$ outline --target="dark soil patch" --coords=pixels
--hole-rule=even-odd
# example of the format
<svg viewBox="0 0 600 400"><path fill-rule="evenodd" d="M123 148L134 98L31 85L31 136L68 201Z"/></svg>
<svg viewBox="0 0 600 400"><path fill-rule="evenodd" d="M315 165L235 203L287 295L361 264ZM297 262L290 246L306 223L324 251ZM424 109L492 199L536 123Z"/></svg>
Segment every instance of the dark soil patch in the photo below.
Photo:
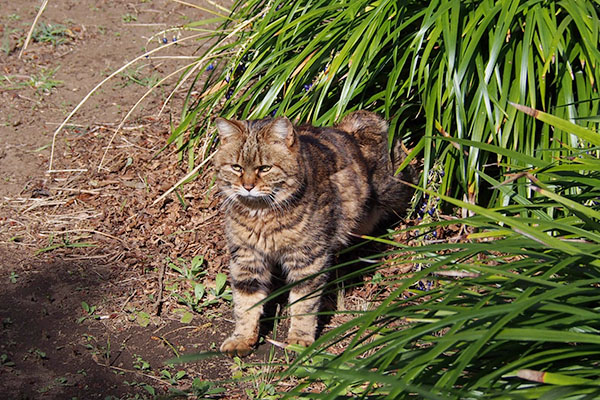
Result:
<svg viewBox="0 0 600 400"><path fill-rule="evenodd" d="M211 186L212 172L208 166L197 180L154 205L156 199L188 173L188 162L171 148L159 153L170 133L170 123L178 121L186 88L177 92L162 110L178 76L154 90L115 136L115 127L148 88L148 80L159 78L190 62L201 43L184 40L193 33L177 29L181 24L210 16L206 13L174 1L50 0L38 24L63 27L55 43L44 41L39 34L19 59L19 53L39 6L38 0L0 3L0 211L0 368L0 392L3 398L20 399L111 398L150 398L183 389L200 394L202 384L241 375L247 379L225 384L224 399L247 398L246 389L257 387L254 377L261 367L241 367L229 358L212 358L192 363L169 366L164 362L178 355L214 351L233 328L230 302L215 292L217 275L228 272L219 205ZM53 131L96 84L147 49L174 43L163 54L179 58L145 58L100 88L74 116L67 127L58 134L53 148ZM383 294L369 282L344 299L346 309L363 309L372 295ZM205 257L201 269L193 279L171 267L169 261L189 270L193 257ZM271 357L271 346L265 343L245 361L260 363ZM194 284L204 284L204 296L193 308ZM264 332L272 337L272 322L265 322ZM46 172L53 153L52 168L61 172ZM325 320L327 326L341 321ZM174 379L179 370L186 374Z"/></svg>
<svg viewBox="0 0 600 400"><path fill-rule="evenodd" d="M192 390L193 380L208 382L230 378L235 364L224 357L171 366L164 362L178 355L215 350L231 329L229 303L217 300L182 323L182 315L191 309L175 297L191 293L191 282L166 265L169 258L184 266L195 256L204 256L203 273L199 278L209 293L217 274L226 271L218 204L210 190L210 172L185 190L185 208L172 196L154 206L153 201L189 171L172 149L159 153L168 136L170 120L177 120L185 92L175 94L161 115L157 115L174 86L174 79L154 91L113 139L116 125L149 87L144 79L161 77L192 60L177 58L148 58L107 83L88 101L57 136L52 169L69 171L48 173L53 131L76 105L102 79L147 49L161 46L163 40L179 42L162 55L192 57L199 42L183 40L192 33L172 28L210 15L172 1L50 1L38 25L62 26L56 43L33 40L21 58L17 57L39 6L38 1L10 2L0 5L0 162L0 277L3 284L0 299L0 392L7 398L149 398L176 390ZM242 398L246 384L229 386L225 398ZM104 156L102 170L97 168Z"/></svg>

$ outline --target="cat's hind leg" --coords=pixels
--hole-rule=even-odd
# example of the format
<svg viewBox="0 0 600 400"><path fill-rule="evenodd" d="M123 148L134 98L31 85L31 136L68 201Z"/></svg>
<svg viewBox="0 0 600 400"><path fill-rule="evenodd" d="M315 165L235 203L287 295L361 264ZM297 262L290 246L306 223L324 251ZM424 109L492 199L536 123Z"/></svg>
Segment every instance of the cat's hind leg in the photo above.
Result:
<svg viewBox="0 0 600 400"><path fill-rule="evenodd" d="M314 342L317 328L317 314L319 310L323 288L327 281L327 274L323 271L329 264L330 255L326 254L319 255L315 254L307 260L302 257L287 256L287 261L283 264L284 269L287 273L287 279L288 283L294 283L289 295L289 311L291 319L290 327L288 333L287 342L291 344L299 344L303 346L308 346ZM312 251L318 253L317 248Z"/></svg>

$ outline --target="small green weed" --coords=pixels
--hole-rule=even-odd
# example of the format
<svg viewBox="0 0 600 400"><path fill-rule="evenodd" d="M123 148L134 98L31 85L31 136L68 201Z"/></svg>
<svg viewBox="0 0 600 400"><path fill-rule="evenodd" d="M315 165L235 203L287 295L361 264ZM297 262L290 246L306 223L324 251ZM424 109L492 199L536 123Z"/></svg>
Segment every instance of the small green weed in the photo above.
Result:
<svg viewBox="0 0 600 400"><path fill-rule="evenodd" d="M61 248L74 248L91 247L95 247L96 245L91 243L83 242L73 242L82 238L77 237L71 240L68 235L63 236L60 243L54 243L54 236L50 236L48 246L37 250L35 254L38 255L47 252L55 250Z"/></svg>
<svg viewBox="0 0 600 400"><path fill-rule="evenodd" d="M52 24L40 23L34 31L32 36L33 40L38 42L45 43L50 43L55 46L65 43L72 35L66 26L59 24Z"/></svg>
<svg viewBox="0 0 600 400"><path fill-rule="evenodd" d="M101 356L107 364L110 360L111 350L111 345L110 336L107 340L106 345L101 345L96 337L92 335L88 334L82 334L86 342L84 345L85 348L90 351L91 354L97 356Z"/></svg>
<svg viewBox="0 0 600 400"><path fill-rule="evenodd" d="M129 13L122 15L122 20L124 23L128 23L132 22L137 21L137 16L133 15Z"/></svg>
<svg viewBox="0 0 600 400"><path fill-rule="evenodd" d="M74 383L70 383L66 377L59 377L55 378L53 382L37 390L39 394L40 393L46 393L56 387L63 387L72 386L76 385Z"/></svg>
<svg viewBox="0 0 600 400"><path fill-rule="evenodd" d="M97 306L92 306L88 305L85 301L82 301L81 304L82 308L86 314L86 315L82 316L77 319L77 323L81 324L82 323L87 319L89 318L94 319L99 319L99 316L95 315L96 307Z"/></svg>
<svg viewBox="0 0 600 400"><path fill-rule="evenodd" d="M43 351L37 348L30 348L28 351L28 353L32 355L36 358L40 360L48 359L47 358L47 354Z"/></svg>
<svg viewBox="0 0 600 400"><path fill-rule="evenodd" d="M149 88L154 86L161 80L161 76L156 73L152 73L149 77L143 70L146 66L143 65L137 68L131 68L125 71L121 74L124 79L121 84L122 87L126 87L132 84L136 84L145 87Z"/></svg>
<svg viewBox="0 0 600 400"><path fill-rule="evenodd" d="M0 354L0 366L9 367L11 367L15 366L15 363L11 361L7 354Z"/></svg>
<svg viewBox="0 0 600 400"><path fill-rule="evenodd" d="M181 304L188 306L192 310L197 312L207 307L223 301L229 302L233 299L231 291L226 285L227 279L226 275L222 273L218 273L215 278L215 286L209 288L199 280L207 274L204 268L204 256L195 256L189 263L182 259L178 259L175 263L167 259L168 267L179 274L180 278L165 285L165 290ZM193 314L184 310L176 310L183 313L181 320L182 323L190 323L193 317Z"/></svg>
<svg viewBox="0 0 600 400"><path fill-rule="evenodd" d="M174 296L180 304L185 304L193 310L198 312L206 307L216 304L222 301L230 302L232 299L232 294L231 289L226 288L226 275L222 273L218 273L215 282L215 287L207 289L203 283L191 282L192 290L177 290L179 286L175 285L166 287L167 290L171 290L173 298ZM182 318L182 323L184 318L189 321L191 319L189 315L185 314Z"/></svg>
<svg viewBox="0 0 600 400"><path fill-rule="evenodd" d="M60 67L57 67L53 69L46 69L42 68L39 73L30 77L29 86L33 87L38 91L47 93L56 87L60 86L64 82L59 80L54 79L54 76Z"/></svg>
<svg viewBox="0 0 600 400"><path fill-rule="evenodd" d="M13 29L5 28L5 30L2 38L2 42L0 46L0 50L7 55L11 53L14 48L14 43L11 43L11 37L14 33L19 32L19 29Z"/></svg>
<svg viewBox="0 0 600 400"><path fill-rule="evenodd" d="M30 87L36 89L37 92L49 93L53 89L61 85L63 81L54 79L54 74L58 71L59 67L52 69L41 68L37 74L28 76L18 75L6 75L0 76L0 87L5 90L17 90L26 87Z"/></svg>
<svg viewBox="0 0 600 400"><path fill-rule="evenodd" d="M178 385L180 380L184 378L187 374L187 372L183 370L180 370L173 374L167 369L164 369L160 371L161 376L168 380L170 384L174 385Z"/></svg>
<svg viewBox="0 0 600 400"><path fill-rule="evenodd" d="M145 327L146 327L150 324L151 320L151 315L146 312L142 311L138 311L136 314L135 318L140 326Z"/></svg>
<svg viewBox="0 0 600 400"><path fill-rule="evenodd" d="M134 358L133 367L141 371L147 371L151 370L151 366L149 362L145 361L140 355L134 354L133 356Z"/></svg>
<svg viewBox="0 0 600 400"><path fill-rule="evenodd" d="M184 265L181 266L174 263L167 259L168 266L173 270L179 273L184 278L188 280L192 281L206 274L206 270L203 269L204 257L196 255L198 256L193 257L190 263L189 269L185 264L185 260L181 258L177 260Z"/></svg>
<svg viewBox="0 0 600 400"><path fill-rule="evenodd" d="M9 281L14 284L16 283L19 276L16 272L12 271L11 270L9 277Z"/></svg>

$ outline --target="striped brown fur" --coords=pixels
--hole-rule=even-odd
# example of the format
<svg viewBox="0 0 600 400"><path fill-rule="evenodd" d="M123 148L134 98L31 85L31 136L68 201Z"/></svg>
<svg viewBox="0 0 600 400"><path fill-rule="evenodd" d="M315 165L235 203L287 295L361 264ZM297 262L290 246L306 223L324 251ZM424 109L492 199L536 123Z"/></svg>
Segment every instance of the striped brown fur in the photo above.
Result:
<svg viewBox="0 0 600 400"><path fill-rule="evenodd" d="M338 126L322 128L307 126L294 127L286 117L253 121L215 119L221 144L215 159L218 186L224 199L226 237L231 258L230 279L233 289L234 313L236 323L234 333L221 345L221 351L233 355L247 355L256 343L262 307L255 304L266 298L270 290L272 267L279 264L289 283L298 282L289 293L291 323L287 338L288 343L308 345L314 341L317 326L315 313L319 310L320 292L326 281L326 274L313 275L327 268L338 250L349 242L353 234L368 234L382 217L391 212L402 212L409 200L410 191L393 177L394 162L389 158L387 123L375 114L365 111L357 111L345 117Z"/></svg>

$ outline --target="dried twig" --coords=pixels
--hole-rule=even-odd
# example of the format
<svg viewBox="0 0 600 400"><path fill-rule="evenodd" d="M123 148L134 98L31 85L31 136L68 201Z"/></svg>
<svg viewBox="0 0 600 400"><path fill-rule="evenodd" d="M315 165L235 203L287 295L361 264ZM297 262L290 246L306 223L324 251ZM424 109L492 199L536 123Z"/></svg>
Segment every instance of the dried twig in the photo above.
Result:
<svg viewBox="0 0 600 400"><path fill-rule="evenodd" d="M18 57L20 60L29 43L33 34L34 29L37 24L38 20L43 12L48 2L48 0L43 0L42 4L31 26L25 41L21 50L19 53Z"/></svg>
<svg viewBox="0 0 600 400"><path fill-rule="evenodd" d="M54 132L52 137L52 141L49 161L47 173L51 173L62 172L62 170L54 170L54 156L57 136L60 132L68 123L73 116L94 93L108 81L116 76L128 68L133 64L156 52L161 51L176 44L178 42L173 42L146 52L138 56L131 61L123 65L115 71L105 78L86 94L84 97L77 105L67 116ZM185 40L193 40L203 35L199 34L190 36L177 41L181 42Z"/></svg>
<svg viewBox="0 0 600 400"><path fill-rule="evenodd" d="M155 313L158 317L159 316L161 312L162 302L163 302L162 298L163 290L163 284L166 267L166 263L162 263L161 267L159 272L158 283L159 284L157 297L155 303Z"/></svg>
<svg viewBox="0 0 600 400"><path fill-rule="evenodd" d="M204 161L202 162L191 171L174 185L164 193L155 200L152 204L153 206L162 200L172 192L180 185L187 180L192 176L212 158L216 153L214 151L211 155L204 159Z"/></svg>

